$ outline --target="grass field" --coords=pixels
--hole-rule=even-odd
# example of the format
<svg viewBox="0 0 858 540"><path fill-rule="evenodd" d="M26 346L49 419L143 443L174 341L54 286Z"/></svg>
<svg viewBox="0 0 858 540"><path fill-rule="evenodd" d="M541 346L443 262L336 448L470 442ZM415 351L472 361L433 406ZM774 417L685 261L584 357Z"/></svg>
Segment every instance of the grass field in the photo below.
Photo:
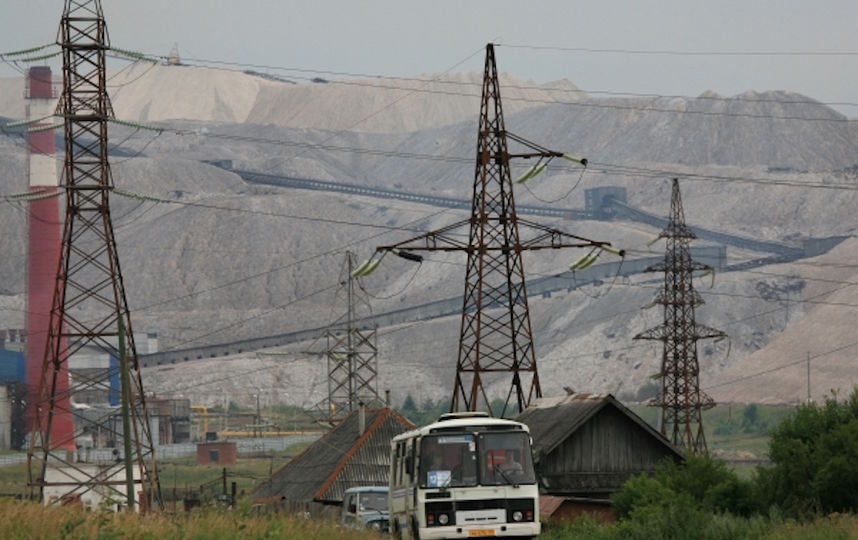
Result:
<svg viewBox="0 0 858 540"><path fill-rule="evenodd" d="M709 450L717 455L722 455L728 459L743 455L751 459L751 454L758 459L767 459L769 431L796 408L790 405L719 404L703 413L703 423ZM655 428L657 426L660 409L643 405L632 405L628 407Z"/></svg>
<svg viewBox="0 0 858 540"><path fill-rule="evenodd" d="M188 513L140 515L132 513L86 512L74 507L44 507L35 503L7 500L0 500L0 538L7 540L54 539L70 539L129 540L144 539L148 540L195 539L203 540L229 538L288 539L325 540L333 538L344 540L383 538L380 534L371 531L345 529L331 520L309 520L281 514L258 514L248 504L228 511L218 507L202 507Z"/></svg>

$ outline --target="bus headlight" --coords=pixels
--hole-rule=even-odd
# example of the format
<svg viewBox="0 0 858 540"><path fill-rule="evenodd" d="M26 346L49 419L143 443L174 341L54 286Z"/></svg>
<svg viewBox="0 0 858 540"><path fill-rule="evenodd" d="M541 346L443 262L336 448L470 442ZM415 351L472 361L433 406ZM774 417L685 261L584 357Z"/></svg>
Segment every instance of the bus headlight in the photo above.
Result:
<svg viewBox="0 0 858 540"><path fill-rule="evenodd" d="M518 522L522 521L523 517L523 515L521 511L517 511L513 512L512 517L514 521Z"/></svg>
<svg viewBox="0 0 858 540"><path fill-rule="evenodd" d="M447 514L443 513L438 516L438 523L443 526L448 524L449 520L449 518Z"/></svg>

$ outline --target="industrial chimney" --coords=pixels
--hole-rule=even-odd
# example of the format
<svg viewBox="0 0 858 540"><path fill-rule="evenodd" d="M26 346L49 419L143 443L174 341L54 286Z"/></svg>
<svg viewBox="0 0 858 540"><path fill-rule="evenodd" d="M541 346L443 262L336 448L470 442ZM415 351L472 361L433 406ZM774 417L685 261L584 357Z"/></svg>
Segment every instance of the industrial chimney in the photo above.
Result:
<svg viewBox="0 0 858 540"><path fill-rule="evenodd" d="M28 227L26 376L27 386L27 428L30 433L35 430L35 405L38 399L43 362L45 358L48 332L61 248L59 198L55 196L59 188L55 155L54 131L50 127L56 101L50 66L34 66L27 73L25 95L27 99L28 139L29 160L28 165L29 191L45 195L30 202ZM74 450L72 417L69 411L67 364L61 372L57 387L57 396L62 396L52 423L51 441L69 441L67 450Z"/></svg>

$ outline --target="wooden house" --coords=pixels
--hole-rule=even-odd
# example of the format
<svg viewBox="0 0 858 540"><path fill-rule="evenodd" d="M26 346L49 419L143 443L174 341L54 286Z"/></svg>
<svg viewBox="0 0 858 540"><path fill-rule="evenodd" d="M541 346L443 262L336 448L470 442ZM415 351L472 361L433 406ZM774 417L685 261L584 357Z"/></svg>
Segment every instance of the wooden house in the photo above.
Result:
<svg viewBox="0 0 858 540"><path fill-rule="evenodd" d="M540 482L541 492L549 496L544 500L554 506L546 513L570 517L585 512L609 517L610 511L610 497L633 475L653 472L663 459L682 460L684 455L662 435L612 396L608 394L573 394L567 396L538 399L516 418L529 426L533 440L534 463Z"/></svg>

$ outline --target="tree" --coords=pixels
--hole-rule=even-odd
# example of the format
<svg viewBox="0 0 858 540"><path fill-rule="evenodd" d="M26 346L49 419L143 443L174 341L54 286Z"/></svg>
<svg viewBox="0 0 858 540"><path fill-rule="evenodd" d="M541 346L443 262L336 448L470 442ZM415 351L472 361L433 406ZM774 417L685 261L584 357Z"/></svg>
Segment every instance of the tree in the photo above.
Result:
<svg viewBox="0 0 858 540"><path fill-rule="evenodd" d="M754 428L759 420L759 409L756 403L748 404L743 410L742 415L742 426L745 432L752 432Z"/></svg>
<svg viewBox="0 0 858 540"><path fill-rule="evenodd" d="M758 469L756 476L757 496L766 503L779 506L789 514L799 517L820 513L851 511L858 511L858 389L854 389L848 401L839 402L835 393L821 405L811 403L800 406L794 414L783 420L773 431L768 451L774 466Z"/></svg>
<svg viewBox="0 0 858 540"><path fill-rule="evenodd" d="M416 415L417 411L417 407L414 399L409 392L406 397L403 403L401 412L407 417L411 418Z"/></svg>

